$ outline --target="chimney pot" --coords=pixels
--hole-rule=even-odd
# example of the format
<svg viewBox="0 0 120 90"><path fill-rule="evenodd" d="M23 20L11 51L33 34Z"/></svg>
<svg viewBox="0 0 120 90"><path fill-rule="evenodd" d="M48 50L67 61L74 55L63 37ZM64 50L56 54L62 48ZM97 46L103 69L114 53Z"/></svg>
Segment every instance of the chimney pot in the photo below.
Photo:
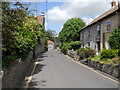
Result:
<svg viewBox="0 0 120 90"><path fill-rule="evenodd" d="M41 11L41 15L44 16L44 11Z"/></svg>
<svg viewBox="0 0 120 90"><path fill-rule="evenodd" d="M116 6L116 1L114 0L111 2L112 7Z"/></svg>

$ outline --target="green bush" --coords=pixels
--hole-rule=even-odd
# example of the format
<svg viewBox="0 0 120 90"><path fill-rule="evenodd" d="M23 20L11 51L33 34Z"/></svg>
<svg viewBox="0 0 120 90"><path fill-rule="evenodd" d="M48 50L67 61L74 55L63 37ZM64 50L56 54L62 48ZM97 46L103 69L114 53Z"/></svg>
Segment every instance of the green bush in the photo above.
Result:
<svg viewBox="0 0 120 90"><path fill-rule="evenodd" d="M71 49L77 50L78 49L81 47L81 42L79 41L73 41L69 43L71 47Z"/></svg>
<svg viewBox="0 0 120 90"><path fill-rule="evenodd" d="M64 43L62 47L61 48L61 52L65 54L67 54L67 49L71 49L71 47L69 43Z"/></svg>
<svg viewBox="0 0 120 90"><path fill-rule="evenodd" d="M116 56L118 56L118 50L115 50L111 49L109 50L102 50L100 53L100 59L104 60L103 59L105 60L113 58Z"/></svg>
<svg viewBox="0 0 120 90"><path fill-rule="evenodd" d="M15 56L7 56L3 58L1 59L3 59L2 64L3 69L4 68L9 66L10 62L11 62L17 59L19 57Z"/></svg>
<svg viewBox="0 0 120 90"><path fill-rule="evenodd" d="M80 57L80 59L91 57L93 57L95 54L95 50L91 49L93 48L85 47L87 48L82 48L77 50L77 52Z"/></svg>
<svg viewBox="0 0 120 90"><path fill-rule="evenodd" d="M48 45L44 45L44 50L47 51L48 51Z"/></svg>
<svg viewBox="0 0 120 90"><path fill-rule="evenodd" d="M112 49L119 49L120 51L120 26L115 29L115 30L110 36L108 41Z"/></svg>
<svg viewBox="0 0 120 90"><path fill-rule="evenodd" d="M46 38L44 38L45 43L44 44L44 51L48 51L48 41L47 43L48 39Z"/></svg>
<svg viewBox="0 0 120 90"><path fill-rule="evenodd" d="M95 55L95 50L91 49L93 48L86 47L84 52L85 54L85 58L92 57Z"/></svg>
<svg viewBox="0 0 120 90"><path fill-rule="evenodd" d="M85 49L83 48L77 50L77 54L79 55L80 59L81 59L85 58L85 54L84 53Z"/></svg>
<svg viewBox="0 0 120 90"><path fill-rule="evenodd" d="M28 54L29 52L34 50L36 45L39 44L41 44L42 38L45 38L45 32L44 27L40 24L38 22L36 18L32 15L28 11L25 4L25 8L23 3L17 3L19 2L14 3L10 3L6 2L7 3L3 3L2 8L2 26L2 58L3 67L6 63L6 66L9 65L10 62L14 60L17 60L17 58L22 58L20 59L26 60L24 59Z"/></svg>
<svg viewBox="0 0 120 90"><path fill-rule="evenodd" d="M60 44L59 47L61 49L63 45L64 44Z"/></svg>
<svg viewBox="0 0 120 90"><path fill-rule="evenodd" d="M79 41L73 41L69 43L63 43L58 47L60 48L62 53L66 54L67 53L67 49L74 49L75 50L80 48L81 44L81 42Z"/></svg>

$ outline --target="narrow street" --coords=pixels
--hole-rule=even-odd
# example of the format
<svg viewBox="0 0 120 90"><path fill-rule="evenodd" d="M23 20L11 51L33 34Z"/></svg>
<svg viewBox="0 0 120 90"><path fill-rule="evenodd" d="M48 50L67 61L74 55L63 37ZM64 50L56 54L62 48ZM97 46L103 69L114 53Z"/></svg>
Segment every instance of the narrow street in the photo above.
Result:
<svg viewBox="0 0 120 90"><path fill-rule="evenodd" d="M72 61L71 59L57 51L58 50L49 50L48 52L44 53L43 54L39 59L39 63L36 68L33 75L33 78L29 85L29 88L118 88L118 84L117 83L102 76L90 70L85 67L82 66L77 63Z"/></svg>

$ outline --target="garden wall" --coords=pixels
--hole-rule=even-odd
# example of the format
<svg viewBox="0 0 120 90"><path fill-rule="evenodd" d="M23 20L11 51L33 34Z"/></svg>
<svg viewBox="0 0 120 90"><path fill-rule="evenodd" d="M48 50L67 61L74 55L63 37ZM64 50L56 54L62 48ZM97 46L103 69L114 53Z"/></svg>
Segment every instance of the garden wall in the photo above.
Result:
<svg viewBox="0 0 120 90"><path fill-rule="evenodd" d="M77 52L73 50L67 50L67 55L68 55L74 59L75 60L89 66L90 67L95 68L93 69L99 70L114 77L117 78L118 78L118 75L120 75L120 65L117 65L113 67L113 66L106 64L102 64L98 62L90 60L80 60L78 54L77 56Z"/></svg>
<svg viewBox="0 0 120 90"><path fill-rule="evenodd" d="M29 70L33 68L30 68L30 66L34 66L35 59L33 59L35 55L35 57L36 57L43 52L44 52L44 45L42 44L41 46L40 44L35 47L35 52L31 51L26 58L27 59L23 59L25 60L18 62L20 63L16 63L12 64L13 65L8 68L2 71L4 71L4 74L2 78L2 88L20 88L24 80L25 76L28 71L31 71Z"/></svg>

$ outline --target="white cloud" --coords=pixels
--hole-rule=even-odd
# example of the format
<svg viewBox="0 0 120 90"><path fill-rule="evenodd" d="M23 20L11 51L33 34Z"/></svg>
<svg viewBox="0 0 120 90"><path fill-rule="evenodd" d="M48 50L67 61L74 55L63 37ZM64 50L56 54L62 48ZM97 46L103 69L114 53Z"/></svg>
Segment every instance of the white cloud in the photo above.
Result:
<svg viewBox="0 0 120 90"><path fill-rule="evenodd" d="M82 18L85 23L86 21L86 24L89 24L93 19L94 21L94 19L86 17L84 17Z"/></svg>
<svg viewBox="0 0 120 90"><path fill-rule="evenodd" d="M65 10L61 10L63 9L59 7L54 7L47 12L48 16L48 20L53 22L56 23L65 23L63 22L72 17L70 14L69 16Z"/></svg>
<svg viewBox="0 0 120 90"><path fill-rule="evenodd" d="M60 6L53 7L52 9L48 10L47 15L48 13L48 18L49 22L54 23L62 24L67 20L70 18L74 17L81 18L87 23L88 23L95 18L95 17L100 15L109 9L110 9L110 2L109 2L106 0L105 2L101 2L101 0L96 0L99 2L89 2L89 0L85 0L85 2L81 2L78 0L74 0L71 2L65 2Z"/></svg>

